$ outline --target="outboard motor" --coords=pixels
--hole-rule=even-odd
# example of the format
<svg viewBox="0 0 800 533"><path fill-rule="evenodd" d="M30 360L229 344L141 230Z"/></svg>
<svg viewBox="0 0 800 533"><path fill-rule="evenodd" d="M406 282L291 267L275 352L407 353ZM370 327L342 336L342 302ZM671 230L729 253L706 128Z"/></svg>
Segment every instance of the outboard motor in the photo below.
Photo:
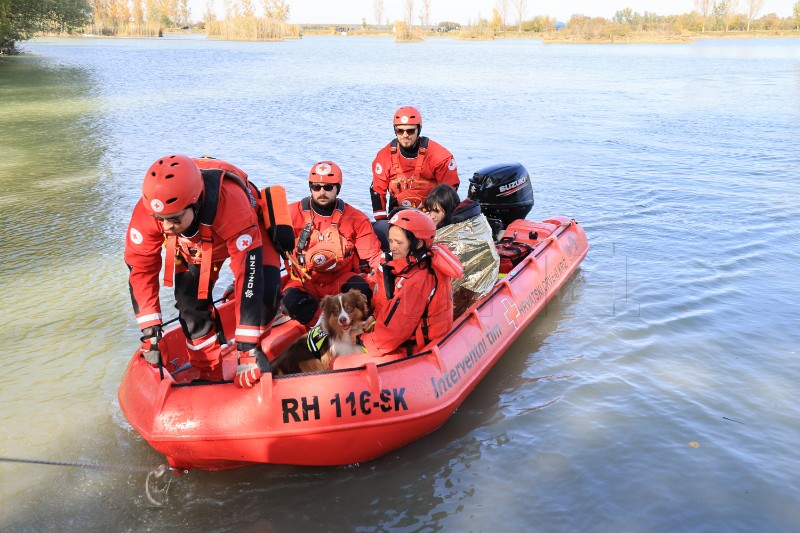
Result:
<svg viewBox="0 0 800 533"><path fill-rule="evenodd" d="M534 200L531 182L527 170L519 163L493 165L477 171L470 180L468 198L479 201L483 212L492 227L494 238L512 222L517 219L524 219L531 210L534 204Z"/></svg>

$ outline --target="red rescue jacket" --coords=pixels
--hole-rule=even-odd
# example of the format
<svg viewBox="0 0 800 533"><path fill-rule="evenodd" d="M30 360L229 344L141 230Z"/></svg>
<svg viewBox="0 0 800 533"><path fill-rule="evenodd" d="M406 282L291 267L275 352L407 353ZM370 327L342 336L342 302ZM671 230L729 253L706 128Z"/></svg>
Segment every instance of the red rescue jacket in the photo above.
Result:
<svg viewBox="0 0 800 533"><path fill-rule="evenodd" d="M420 137L418 155L413 158L403 157L396 138L378 152L372 164L373 177L371 192L374 219L378 220L387 218L388 211L398 206L419 207L432 189L440 183L450 184L456 190L460 184L455 161L451 153L441 145L424 137ZM387 192L389 197L387 206Z"/></svg>
<svg viewBox="0 0 800 533"><path fill-rule="evenodd" d="M297 247L292 255L293 266L303 270L299 277L308 276L308 283L330 283L344 273L359 273L360 261L365 260L377 269L381 256L380 244L366 215L357 209L338 199L331 216L322 215L312 208L309 196L300 201L289 205L289 210L296 239ZM305 227L309 228L304 239L303 234Z"/></svg>
<svg viewBox="0 0 800 533"><path fill-rule="evenodd" d="M140 199L135 206L126 236L125 259L130 271L129 282L133 306L140 329L162 323L158 277L162 266L161 247L166 246L164 283L171 287L174 272L186 271L188 263L200 265L199 300L208 298L209 287L217 280L223 261L228 258L234 275L237 304L237 322L235 335L238 342L257 342L259 338L263 287L263 278L252 274L263 264L279 264L277 255L270 241L264 245L263 225L259 224L256 198L251 187L227 172L246 174L236 167L213 159L215 168L201 168L204 190L197 216L199 227L195 235L178 237L164 234L162 223L147 212ZM259 256L261 264L256 265L246 259ZM204 160L196 160L201 167ZM268 254L262 248L272 250Z"/></svg>
<svg viewBox="0 0 800 533"><path fill-rule="evenodd" d="M418 351L428 344L444 335L453 324L452 279L463 276L463 268L459 260L447 248L433 245L429 258L419 262L412 258L405 258L388 262L382 266L395 271L394 291L390 298L386 293L382 276L378 275L376 293L374 299L377 318L374 331L362 337L366 349L376 355L383 355L397 350L405 344L412 353Z"/></svg>

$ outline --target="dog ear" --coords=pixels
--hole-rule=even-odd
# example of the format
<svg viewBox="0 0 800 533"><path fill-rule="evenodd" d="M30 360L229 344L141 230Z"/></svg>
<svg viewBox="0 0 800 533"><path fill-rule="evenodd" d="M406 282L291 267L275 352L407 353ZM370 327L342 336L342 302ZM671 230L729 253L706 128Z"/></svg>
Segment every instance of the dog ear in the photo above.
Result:
<svg viewBox="0 0 800 533"><path fill-rule="evenodd" d="M361 310L365 318L369 313L368 303L366 295L362 292L356 289L351 289L350 292L356 292L352 295L356 298L355 299L356 306Z"/></svg>
<svg viewBox="0 0 800 533"><path fill-rule="evenodd" d="M320 305L321 309L328 315L337 315L340 310L336 309L338 302L338 298L329 295L322 298Z"/></svg>

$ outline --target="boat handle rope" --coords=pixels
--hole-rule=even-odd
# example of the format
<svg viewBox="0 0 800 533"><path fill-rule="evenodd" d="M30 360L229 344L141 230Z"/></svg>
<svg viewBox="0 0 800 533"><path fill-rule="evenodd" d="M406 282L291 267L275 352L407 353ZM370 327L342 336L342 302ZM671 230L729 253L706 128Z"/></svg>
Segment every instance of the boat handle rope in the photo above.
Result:
<svg viewBox="0 0 800 533"><path fill-rule="evenodd" d="M59 461L5 457L0 457L0 462L72 467L93 469L103 471L111 471L137 473L147 472L145 483L145 495L152 506L161 507L166 504L168 491L173 478L167 477L163 488L158 486L158 482L162 479L167 471L173 471L177 476L187 472L170 467L166 464L161 464L154 468L94 463Z"/></svg>

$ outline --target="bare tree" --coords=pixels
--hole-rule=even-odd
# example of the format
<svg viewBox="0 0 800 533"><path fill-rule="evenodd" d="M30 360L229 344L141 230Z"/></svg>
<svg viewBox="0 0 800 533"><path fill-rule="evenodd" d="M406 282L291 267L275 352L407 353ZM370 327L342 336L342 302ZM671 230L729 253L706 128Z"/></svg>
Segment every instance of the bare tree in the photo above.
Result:
<svg viewBox="0 0 800 533"><path fill-rule="evenodd" d="M430 8L431 0L422 0L422 13L421 18L423 26L430 26Z"/></svg>
<svg viewBox="0 0 800 533"><path fill-rule="evenodd" d="M148 24L157 26L161 24L163 20L164 14L165 16L163 3L155 0L146 0L145 4L146 16Z"/></svg>
<svg viewBox="0 0 800 533"><path fill-rule="evenodd" d="M268 18L283 21L285 22L288 18L291 9L285 0L262 0L265 18Z"/></svg>
<svg viewBox="0 0 800 533"><path fill-rule="evenodd" d="M513 4L517 15L518 27L518 31L521 32L522 24L524 21L525 14L527 7L527 0L513 0Z"/></svg>
<svg viewBox="0 0 800 533"><path fill-rule="evenodd" d="M132 5L132 12L131 12L133 24L142 24L144 16L144 11L143 6L141 0L133 0Z"/></svg>
<svg viewBox="0 0 800 533"><path fill-rule="evenodd" d="M405 0L405 20L409 26L413 25L413 20L414 8L415 0Z"/></svg>
<svg viewBox="0 0 800 533"><path fill-rule="evenodd" d="M507 26L507 19L509 10L510 0L496 0L495 5L496 9L500 16L501 21L503 26Z"/></svg>
<svg viewBox="0 0 800 533"><path fill-rule="evenodd" d="M750 29L751 21L756 18L759 12L763 6L764 0L748 0L749 2L748 17L747 30L749 33Z"/></svg>
<svg viewBox="0 0 800 533"><path fill-rule="evenodd" d="M384 12L384 0L373 0L373 7L375 16L376 24L381 25Z"/></svg>
<svg viewBox="0 0 800 533"><path fill-rule="evenodd" d="M178 7L178 14L181 21L180 24L181 26L188 25L190 21L191 10L188 4L188 0L179 0Z"/></svg>
<svg viewBox="0 0 800 533"><path fill-rule="evenodd" d="M255 7L252 0L240 0L240 8L243 15L247 17L254 16L255 12Z"/></svg>
<svg viewBox="0 0 800 533"><path fill-rule="evenodd" d="M236 16L238 9L238 2L235 0L223 0L223 3L225 15L225 20L232 20Z"/></svg>
<svg viewBox="0 0 800 533"><path fill-rule="evenodd" d="M705 27L709 12L711 8L712 4L712 0L694 0L695 7L700 15L702 19L702 32L705 32Z"/></svg>
<svg viewBox="0 0 800 533"><path fill-rule="evenodd" d="M171 21L173 25L177 25L179 17L178 2L177 0L161 0L161 5L163 10L163 14Z"/></svg>
<svg viewBox="0 0 800 533"><path fill-rule="evenodd" d="M208 23L216 20L215 0L206 0L206 6L205 11L203 17L204 22Z"/></svg>

